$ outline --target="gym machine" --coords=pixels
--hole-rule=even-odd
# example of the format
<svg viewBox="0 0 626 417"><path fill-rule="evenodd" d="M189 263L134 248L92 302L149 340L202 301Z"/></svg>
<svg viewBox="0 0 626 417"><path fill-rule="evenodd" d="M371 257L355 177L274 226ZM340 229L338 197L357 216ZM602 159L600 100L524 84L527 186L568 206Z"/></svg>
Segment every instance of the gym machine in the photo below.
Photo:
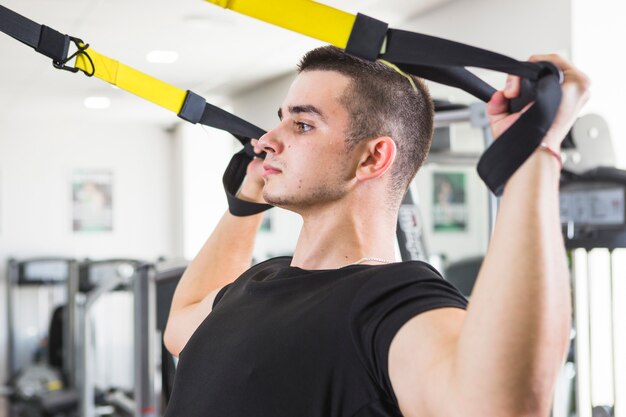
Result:
<svg viewBox="0 0 626 417"><path fill-rule="evenodd" d="M142 417L156 417L161 415L168 401L175 371L175 360L164 347L162 337L175 289L186 267L168 266L163 262L153 264L130 260L109 260L81 264L81 286L85 291L76 295L76 306L77 340L83 340L82 346L77 346L77 377L80 381L81 393L80 397L81 417L92 417L100 415L99 410L106 411L115 416ZM99 393L96 387L93 350L87 342L91 339L93 328L89 320L94 304L104 295L116 289L123 289L132 292L133 304L133 386L132 393L117 389ZM108 268L107 274L99 273L100 279L93 279L95 267ZM93 276L88 282L85 281L87 276ZM103 407L95 407L99 402Z"/></svg>
<svg viewBox="0 0 626 417"><path fill-rule="evenodd" d="M573 382L571 398L576 400L571 403L570 412L561 414L568 417L572 415L572 408L577 417L615 416L620 406L616 393L617 385L616 370L618 329L615 324L616 306L626 301L618 299L618 294L615 289L623 275L626 262L626 210L626 171L605 167L601 167L581 173L566 173L563 177L561 187L561 219L566 245L571 254L575 333L570 376Z"/></svg>
<svg viewBox="0 0 626 417"><path fill-rule="evenodd" d="M80 417L93 417L103 415L126 416L156 416L156 408L149 394L151 381L150 374L154 372L153 362L154 354L153 343L150 320L154 315L151 311L153 304L153 292L150 287L152 282L151 265L132 259L112 259L82 262L80 266L80 281L72 307L75 317L76 378L80 393ZM130 292L133 306L133 321L121 323L117 327L132 333L132 340L126 340L132 347L132 358L129 362L133 364L134 373L124 387L106 386L111 381L98 381L96 358L95 327L97 327L95 305L116 290ZM116 342L124 341L123 335L106 334L106 339L117 339ZM107 370L114 369L113 364L107 362ZM111 347L113 343L107 343L104 347Z"/></svg>
<svg viewBox="0 0 626 417"><path fill-rule="evenodd" d="M493 141L486 112L486 104L479 102L469 105L457 104L439 100L434 100L435 110L433 142L426 163L435 163L443 165L456 165L469 166L474 165L479 161L480 153L453 152L451 148L451 125L459 123L469 123L471 127L479 129L483 136L483 144L486 149ZM432 263L423 232L423 222L416 193L409 187L400 206L396 232L399 251L402 261L413 260L420 260ZM485 196L488 200L488 236L492 232L497 210L497 197L485 190Z"/></svg>
<svg viewBox="0 0 626 417"><path fill-rule="evenodd" d="M68 301L72 283L77 282L78 269L76 260L66 258L34 258L21 260L12 259L8 260L6 298L8 330L8 359L7 368L10 378L6 392L9 396L9 417L36 416L70 416L75 411L77 403L77 393L72 389L74 382L73 351L70 347L72 338L72 326L67 325L71 320L68 310L63 307Z"/></svg>

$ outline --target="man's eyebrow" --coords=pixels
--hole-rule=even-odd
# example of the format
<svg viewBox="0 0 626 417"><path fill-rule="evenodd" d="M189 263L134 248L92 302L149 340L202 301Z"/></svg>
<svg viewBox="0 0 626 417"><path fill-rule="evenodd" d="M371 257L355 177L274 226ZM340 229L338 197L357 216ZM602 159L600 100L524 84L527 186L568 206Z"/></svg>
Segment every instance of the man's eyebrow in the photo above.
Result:
<svg viewBox="0 0 626 417"><path fill-rule="evenodd" d="M289 107L289 112L292 114L307 113L316 115L322 119L324 121L325 117L322 111L316 107L312 105L297 105Z"/></svg>
<svg viewBox="0 0 626 417"><path fill-rule="evenodd" d="M312 105L297 105L289 107L289 113L294 114L304 113L308 113L316 115L325 121L325 117L323 112L316 107ZM279 108L277 112L279 120L283 120L283 113L282 108Z"/></svg>

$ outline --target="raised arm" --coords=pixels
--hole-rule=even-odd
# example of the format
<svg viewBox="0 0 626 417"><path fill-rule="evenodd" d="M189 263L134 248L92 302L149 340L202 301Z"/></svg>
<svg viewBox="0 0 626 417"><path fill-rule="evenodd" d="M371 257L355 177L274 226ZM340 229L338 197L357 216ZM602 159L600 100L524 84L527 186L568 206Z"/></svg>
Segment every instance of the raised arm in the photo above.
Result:
<svg viewBox="0 0 626 417"><path fill-rule="evenodd" d="M571 311L569 277L560 226L558 193L559 179L559 161L546 150L537 150L507 183L502 199L492 240L472 294L467 313L449 309L435 310L413 319L398 332L390 350L390 377L405 416L488 416L492 417L533 416L548 416L558 371L562 365L569 341ZM535 56L531 60L549 60L564 70L563 97L558 114L544 141L551 148L558 152L562 141L588 97L589 80L560 56ZM507 100L519 94L519 80L511 77L504 92L495 93L488 107L495 136L510 126L520 115L506 113ZM417 377L401 370L403 366L422 373ZM411 353L410 346L419 346Z"/></svg>
<svg viewBox="0 0 626 417"><path fill-rule="evenodd" d="M215 296L221 288L234 280L242 273L250 267L255 238L262 219L262 214L244 217L237 217L227 212L223 216L210 236L184 273L175 291L164 336L165 345L173 355L178 356L195 330L211 311ZM262 194L263 185L261 159L255 159L248 166L247 177L238 195L242 199L263 203Z"/></svg>

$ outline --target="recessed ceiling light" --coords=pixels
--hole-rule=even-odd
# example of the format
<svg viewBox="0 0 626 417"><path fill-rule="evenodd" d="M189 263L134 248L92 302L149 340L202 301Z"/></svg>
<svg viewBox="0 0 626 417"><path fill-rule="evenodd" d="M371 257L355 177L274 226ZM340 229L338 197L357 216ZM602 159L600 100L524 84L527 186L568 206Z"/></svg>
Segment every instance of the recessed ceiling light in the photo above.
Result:
<svg viewBox="0 0 626 417"><path fill-rule="evenodd" d="M93 96L91 97L87 97L84 101L84 106L89 109L106 109L110 107L111 103L110 99L106 97L103 97Z"/></svg>
<svg viewBox="0 0 626 417"><path fill-rule="evenodd" d="M179 57L178 53L176 51L154 50L149 52L146 56L147 61L151 63L164 63L164 64L176 62Z"/></svg>

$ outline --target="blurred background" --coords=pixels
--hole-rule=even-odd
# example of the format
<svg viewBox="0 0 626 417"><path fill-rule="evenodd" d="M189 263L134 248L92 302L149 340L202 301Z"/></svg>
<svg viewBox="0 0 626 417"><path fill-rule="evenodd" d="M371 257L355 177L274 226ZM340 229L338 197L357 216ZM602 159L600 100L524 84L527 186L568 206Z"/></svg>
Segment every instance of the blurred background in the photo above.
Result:
<svg viewBox="0 0 626 417"><path fill-rule="evenodd" d="M221 181L222 174L237 144L228 133L183 122L176 115L99 80L53 69L49 60L4 34L0 34L0 301L0 385L8 386L0 394L0 417L8 417L15 373L37 357L38 347L47 347L52 310L66 299L66 283L76 267L75 282L94 282L81 290L85 295L109 278L108 272L93 272L89 263L98 260L132 260L112 263L109 271L115 278L87 316L93 323L93 382L104 391L115 386L128 394L138 383L137 368L134 309L138 304L130 277L141 272L140 263L159 264L156 274L172 265L184 265L196 253L227 207ZM209 102L269 130L277 121L276 112L294 76L296 63L305 52L323 43L199 0L174 2L161 0L0 0L0 4L33 20L84 40L99 52L182 89L194 90ZM391 26L459 41L524 60L533 54L556 52L568 58L592 78L592 97L582 114L601 118L601 124L580 125L581 135L597 138L566 154L570 164L581 164L586 168L605 164L617 169L626 166L625 86L622 74L626 62L619 39L626 39L623 17L626 11L620 2L579 0L324 0L327 4L352 13L361 12L388 22ZM485 132L465 119L454 122L439 121L444 151L432 155L413 183L413 220L419 224L419 238L427 259L443 270L470 260L480 260L486 249L490 231L490 198L474 167L485 146ZM585 324L589 334L589 367L582 371L587 390L564 387L556 415L626 415L626 370L624 325L612 318L624 317L625 285L615 278L626 258L619 250L608 252L605 248L585 259L585 285L576 287L586 310L597 312ZM256 261L293 252L300 218L275 208L266 215L254 253ZM477 100L461 91L429 83L433 97L470 109ZM476 73L498 88L504 85L504 75L476 69ZM96 341L117 328L121 332L115 347ZM71 259L30 267L27 259ZM574 379L575 368L564 370L564 380ZM24 355L11 365L11 351ZM585 409L575 400L586 394ZM46 415L40 410L27 415Z"/></svg>

